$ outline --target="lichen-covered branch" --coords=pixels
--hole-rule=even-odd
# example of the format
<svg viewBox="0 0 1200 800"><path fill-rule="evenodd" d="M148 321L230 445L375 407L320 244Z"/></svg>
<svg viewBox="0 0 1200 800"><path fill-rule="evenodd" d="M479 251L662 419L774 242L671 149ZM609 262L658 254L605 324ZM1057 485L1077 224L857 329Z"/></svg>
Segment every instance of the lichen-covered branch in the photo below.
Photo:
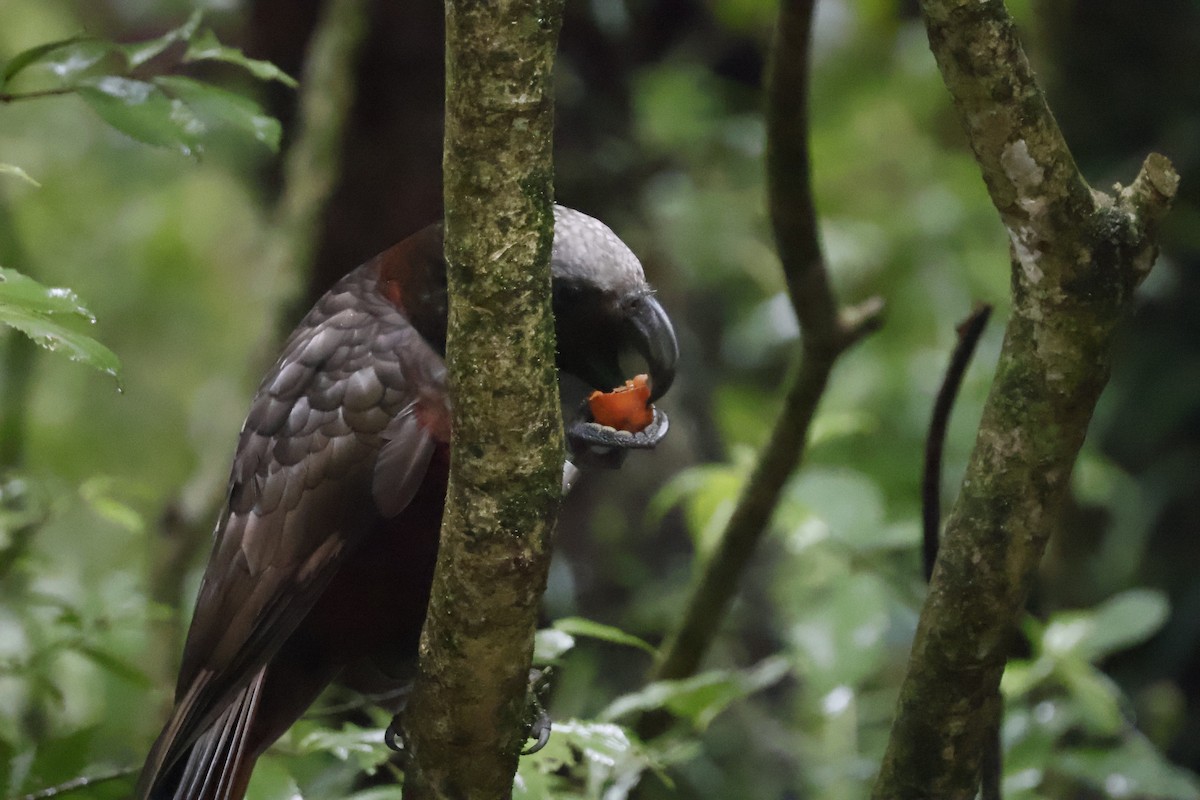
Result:
<svg viewBox="0 0 1200 800"><path fill-rule="evenodd" d="M406 739L415 761L406 778L406 797L500 798L509 796L523 737L522 723L538 602L545 585L550 553L550 537L559 501L563 446L556 376L549 261L553 237L551 136L553 119L552 67L561 15L561 0L449 0L446 5L447 68L445 155L446 252L450 293L447 357L453 414L452 464L438 564L421 645L420 675L406 713Z"/></svg>
<svg viewBox="0 0 1200 800"><path fill-rule="evenodd" d="M932 48L994 202L1011 239L1013 308L995 377L960 493L947 523L928 598L921 615L889 745L873 795L880 800L973 798L978 788L986 727L981 721L995 718L1009 634L1023 609L1097 399L1109 376L1113 333L1156 255L1155 233L1174 196L1178 179L1165 157L1150 155L1133 185L1110 196L1092 190L1082 178L1036 84L1001 0L923 0L922 7Z"/></svg>
<svg viewBox="0 0 1200 800"><path fill-rule="evenodd" d="M882 303L876 299L840 314L831 291L819 245L815 208L810 187L807 105L810 34L814 0L784 0L776 27L767 81L767 173L770 214L790 297L800 322L802 343L798 364L780 416L713 554L705 561L678 628L672 632L652 678L659 680L692 676L711 645L751 557L768 526L785 483L800 462L811 422L837 357L880 323ZM660 715L646 717L638 727L643 736L660 734L667 721Z"/></svg>

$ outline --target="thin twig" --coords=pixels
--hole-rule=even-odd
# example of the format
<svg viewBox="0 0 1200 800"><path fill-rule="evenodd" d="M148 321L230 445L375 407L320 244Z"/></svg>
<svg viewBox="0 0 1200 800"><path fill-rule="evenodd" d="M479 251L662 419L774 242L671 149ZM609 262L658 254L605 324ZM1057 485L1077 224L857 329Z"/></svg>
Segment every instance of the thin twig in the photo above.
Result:
<svg viewBox="0 0 1200 800"><path fill-rule="evenodd" d="M958 339L934 405L926 446L922 488L923 532L923 562L925 581L929 582L935 565L940 542L942 456L950 416L965 374L991 314L991 304L977 304L973 311L957 327ZM982 800L1002 800L1001 785L1003 762L1000 727L1003 716L1003 701L997 697L996 713L987 718L987 746L981 766L981 784Z"/></svg>
<svg viewBox="0 0 1200 800"><path fill-rule="evenodd" d="M45 800L95 786L115 780L136 775L140 770L140 766L129 766L90 776L81 776L57 785L39 790L22 796L13 800Z"/></svg>
<svg viewBox="0 0 1200 800"><path fill-rule="evenodd" d="M780 8L767 79L767 174L770 215L791 301L802 330L797 367L780 416L713 554L704 563L679 626L670 634L651 680L675 680L694 674L713 641L750 560L766 530L786 482L801 461L810 425L836 359L848 348L881 325L883 305L877 298L840 313L830 287L818 238L815 206L811 191L807 106L810 37L814 0L785 0ZM646 739L663 733L671 722L667 713L661 712L645 715L634 727Z"/></svg>
<svg viewBox="0 0 1200 800"><path fill-rule="evenodd" d="M991 313L992 305L979 304L957 327L958 339L934 405L926 446L922 488L924 576L928 583L937 557L940 527L940 491L942 472L942 457L949 419L964 376Z"/></svg>

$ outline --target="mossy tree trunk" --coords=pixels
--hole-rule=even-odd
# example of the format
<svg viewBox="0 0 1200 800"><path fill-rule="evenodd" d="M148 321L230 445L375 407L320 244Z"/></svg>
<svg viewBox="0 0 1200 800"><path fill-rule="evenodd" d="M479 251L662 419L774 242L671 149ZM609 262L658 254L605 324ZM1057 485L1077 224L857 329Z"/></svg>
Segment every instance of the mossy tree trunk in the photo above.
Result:
<svg viewBox="0 0 1200 800"><path fill-rule="evenodd" d="M561 15L561 0L448 0L446 7L446 127L444 152L446 239L450 294L447 358L453 414L451 474L438 565L421 646L420 675L406 714L406 739L414 760L407 776L406 797L500 798L509 796L524 733L523 722L537 605L545 586L550 554L550 538L559 503L563 448L555 364L549 264L553 234L551 141L553 118L551 75Z"/></svg>
<svg viewBox="0 0 1200 800"><path fill-rule="evenodd" d="M1002 0L923 0L921 7L932 48L1000 217L1010 236L1013 307L995 377L960 493L949 518L916 635L886 756L872 796L881 800L975 798L987 732L1000 711L999 686L1012 630L1019 621L1047 541L1068 490L1070 475L1098 398L1109 376L1114 332L1156 256L1156 227L1175 195L1178 178L1165 158L1152 154L1131 186L1106 194L1093 190L1081 175L1035 81Z"/></svg>

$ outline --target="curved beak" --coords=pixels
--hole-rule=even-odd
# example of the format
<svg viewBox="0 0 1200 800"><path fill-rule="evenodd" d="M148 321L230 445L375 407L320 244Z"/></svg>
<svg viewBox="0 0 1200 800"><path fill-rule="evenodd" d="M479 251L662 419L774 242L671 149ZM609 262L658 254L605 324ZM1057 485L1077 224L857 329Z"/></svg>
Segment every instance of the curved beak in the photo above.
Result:
<svg viewBox="0 0 1200 800"><path fill-rule="evenodd" d="M624 321L626 341L647 361L651 389L650 402L654 401L663 396L673 383L679 353L677 340L670 320L662 306L652 294L642 294L632 299L626 308Z"/></svg>

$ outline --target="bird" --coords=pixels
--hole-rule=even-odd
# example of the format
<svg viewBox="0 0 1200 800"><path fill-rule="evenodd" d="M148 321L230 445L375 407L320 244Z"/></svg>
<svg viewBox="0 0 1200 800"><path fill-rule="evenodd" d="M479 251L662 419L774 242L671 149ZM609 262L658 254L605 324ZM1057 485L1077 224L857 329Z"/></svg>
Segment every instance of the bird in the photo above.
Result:
<svg viewBox="0 0 1200 800"><path fill-rule="evenodd" d="M334 682L371 696L411 683L431 585L449 471L451 422L445 361L448 296L442 224L434 222L345 275L303 317L259 386L239 435L226 495L186 639L171 712L142 769L134 796L140 800L241 800L257 759ZM603 392L623 382L619 357L633 350L645 360L654 401L667 391L675 376L679 345L670 319L647 281L639 260L608 226L582 212L555 205L551 269L558 369ZM618 436L583 418L571 426L576 447L604 455L626 446L648 446L643 434Z"/></svg>

